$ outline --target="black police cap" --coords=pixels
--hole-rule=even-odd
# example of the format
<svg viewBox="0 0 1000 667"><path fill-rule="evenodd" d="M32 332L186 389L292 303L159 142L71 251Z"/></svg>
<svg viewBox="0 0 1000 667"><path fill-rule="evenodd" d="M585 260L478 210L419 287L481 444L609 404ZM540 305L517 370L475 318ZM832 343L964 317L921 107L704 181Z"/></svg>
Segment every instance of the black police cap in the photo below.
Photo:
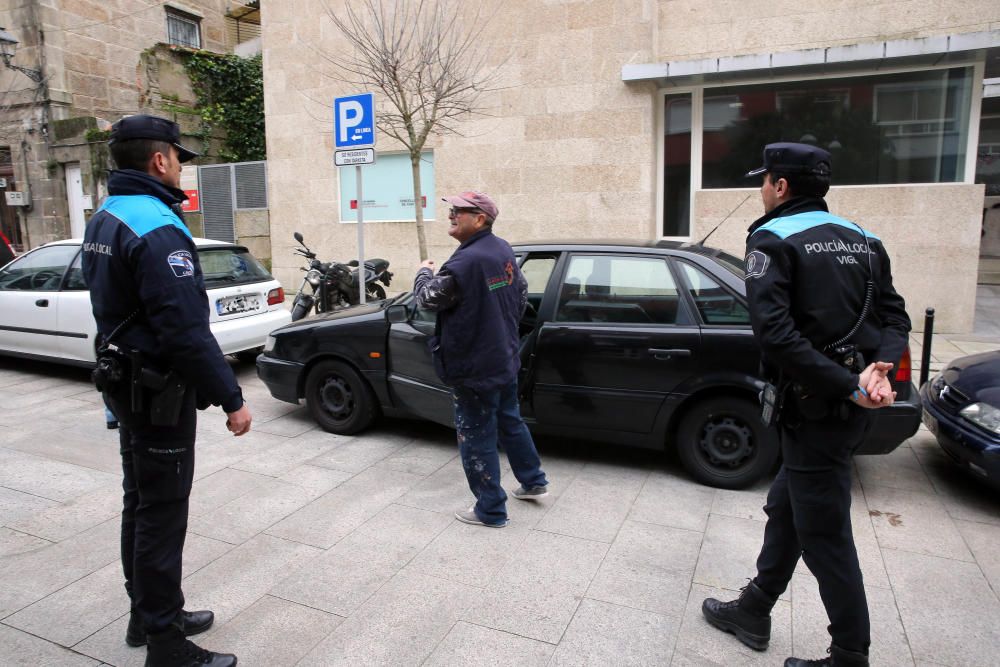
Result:
<svg viewBox="0 0 1000 667"><path fill-rule="evenodd" d="M763 165L748 172L745 176L750 177L759 175L769 171L821 175L831 175L831 154L825 150L808 144L784 142L767 144L763 151Z"/></svg>
<svg viewBox="0 0 1000 667"><path fill-rule="evenodd" d="M124 117L115 123L112 127L109 144L113 146L116 142L137 139L143 139L161 141L172 144L178 151L180 162L186 162L200 155L180 145L180 129L177 123L164 118L148 115L134 115Z"/></svg>

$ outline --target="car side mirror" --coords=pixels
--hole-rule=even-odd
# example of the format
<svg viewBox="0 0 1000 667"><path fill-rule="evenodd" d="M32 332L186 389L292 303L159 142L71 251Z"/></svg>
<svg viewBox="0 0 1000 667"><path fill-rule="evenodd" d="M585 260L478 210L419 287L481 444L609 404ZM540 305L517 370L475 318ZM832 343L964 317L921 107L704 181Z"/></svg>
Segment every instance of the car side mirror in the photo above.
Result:
<svg viewBox="0 0 1000 667"><path fill-rule="evenodd" d="M387 320L391 323L404 323L409 321L409 313L406 305L402 304L395 304L388 307L387 312Z"/></svg>

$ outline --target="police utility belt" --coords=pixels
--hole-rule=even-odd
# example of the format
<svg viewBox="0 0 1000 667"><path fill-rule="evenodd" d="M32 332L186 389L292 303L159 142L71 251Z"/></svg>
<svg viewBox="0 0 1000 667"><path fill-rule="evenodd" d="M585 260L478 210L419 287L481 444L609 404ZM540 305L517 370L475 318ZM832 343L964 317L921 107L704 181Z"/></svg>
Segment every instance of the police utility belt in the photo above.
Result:
<svg viewBox="0 0 1000 667"><path fill-rule="evenodd" d="M146 363L140 351L123 347L111 341L98 348L96 369L92 372L92 379L97 389L107 396L113 397L116 406L128 407L132 414L148 413L150 424L160 426L172 426L177 424L186 391L188 386L173 369L165 374ZM126 426L129 422L128 415L115 414Z"/></svg>
<svg viewBox="0 0 1000 667"><path fill-rule="evenodd" d="M801 384L783 381L780 376L776 384L767 383L759 395L762 409L761 419L765 426L769 427L781 421L794 422L795 416L808 420L818 420L830 417L846 419L850 416L846 400L840 399L832 399L808 394ZM863 356L854 344L841 344L831 349L823 350L823 354L835 362L860 375L865 367Z"/></svg>

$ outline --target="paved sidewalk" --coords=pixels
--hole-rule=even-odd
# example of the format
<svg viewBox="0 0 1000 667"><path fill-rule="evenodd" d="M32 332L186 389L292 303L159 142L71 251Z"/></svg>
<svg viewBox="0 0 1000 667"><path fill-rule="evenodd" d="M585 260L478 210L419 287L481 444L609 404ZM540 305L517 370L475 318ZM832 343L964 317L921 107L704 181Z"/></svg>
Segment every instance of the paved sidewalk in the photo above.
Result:
<svg viewBox="0 0 1000 667"><path fill-rule="evenodd" d="M822 656L828 643L825 615L814 582L803 566L775 609L771 649L757 654L704 623L699 608L704 596L732 596L751 575L762 536L766 484L734 493L691 483L676 461L656 453L543 440L540 447L552 493L538 504L510 500L510 526L498 531L460 524L451 515L471 502L450 431L423 423L384 420L367 433L349 439L319 431L303 409L271 399L249 365L238 366L254 414L255 430L243 439L228 435L218 409L202 414L185 565L187 608L214 608L217 625L199 639L206 647L238 653L241 665L780 665L787 655ZM0 665L142 665L144 650L127 648L123 640L128 610L118 561L119 465L116 435L104 428L103 412L85 371L0 358ZM990 665L1000 653L1000 498L953 467L923 428L891 456L858 458L853 518L873 620L872 665ZM976 336L936 336L932 368L959 354L1000 347L1000 339Z"/></svg>

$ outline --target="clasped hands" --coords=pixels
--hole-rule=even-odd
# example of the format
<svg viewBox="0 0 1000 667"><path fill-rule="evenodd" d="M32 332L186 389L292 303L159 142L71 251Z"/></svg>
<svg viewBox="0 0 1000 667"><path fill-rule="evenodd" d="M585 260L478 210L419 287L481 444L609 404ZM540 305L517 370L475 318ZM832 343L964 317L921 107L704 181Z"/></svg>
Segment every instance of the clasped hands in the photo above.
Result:
<svg viewBox="0 0 1000 667"><path fill-rule="evenodd" d="M867 395L858 390L852 397L852 401L859 406L871 409L889 406L893 404L897 393L892 388L888 375L894 364L886 362L874 362L864 369L859 377L859 388L864 390Z"/></svg>

